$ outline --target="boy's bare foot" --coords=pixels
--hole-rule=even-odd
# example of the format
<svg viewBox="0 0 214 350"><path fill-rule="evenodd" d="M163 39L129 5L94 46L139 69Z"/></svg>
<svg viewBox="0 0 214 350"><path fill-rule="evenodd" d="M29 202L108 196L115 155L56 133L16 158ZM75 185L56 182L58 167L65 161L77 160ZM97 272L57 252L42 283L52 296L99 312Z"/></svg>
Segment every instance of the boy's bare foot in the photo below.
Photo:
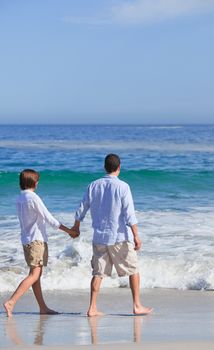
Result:
<svg viewBox="0 0 214 350"><path fill-rule="evenodd" d="M48 308L47 309L41 310L40 309L40 314L43 315L55 315L60 314L56 311L52 310Z"/></svg>
<svg viewBox="0 0 214 350"><path fill-rule="evenodd" d="M88 318L89 317L98 316L104 316L104 313L101 312L96 310L97 309L92 310L94 309L89 309L87 313Z"/></svg>
<svg viewBox="0 0 214 350"><path fill-rule="evenodd" d="M136 307L138 306L134 306L133 312L135 315L139 315L143 314L145 315L150 314L153 310L153 308L145 307L141 305L140 306Z"/></svg>
<svg viewBox="0 0 214 350"><path fill-rule="evenodd" d="M9 318L12 317L12 313L14 306L14 304L10 301L6 301L3 305L6 311L7 315Z"/></svg>

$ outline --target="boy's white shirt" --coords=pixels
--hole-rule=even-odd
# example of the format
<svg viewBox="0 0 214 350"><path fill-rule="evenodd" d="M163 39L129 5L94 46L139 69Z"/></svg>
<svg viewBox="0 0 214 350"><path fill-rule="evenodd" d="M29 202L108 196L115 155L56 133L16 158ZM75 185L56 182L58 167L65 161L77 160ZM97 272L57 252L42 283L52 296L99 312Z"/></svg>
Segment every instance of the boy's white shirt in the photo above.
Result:
<svg viewBox="0 0 214 350"><path fill-rule="evenodd" d="M47 242L48 238L46 230L46 222L51 226L56 229L60 227L60 222L54 218L48 210L39 196L34 192L30 190L23 190L20 194L17 199L17 204L16 202L18 216L21 228L21 241L23 245L28 244L36 240Z"/></svg>

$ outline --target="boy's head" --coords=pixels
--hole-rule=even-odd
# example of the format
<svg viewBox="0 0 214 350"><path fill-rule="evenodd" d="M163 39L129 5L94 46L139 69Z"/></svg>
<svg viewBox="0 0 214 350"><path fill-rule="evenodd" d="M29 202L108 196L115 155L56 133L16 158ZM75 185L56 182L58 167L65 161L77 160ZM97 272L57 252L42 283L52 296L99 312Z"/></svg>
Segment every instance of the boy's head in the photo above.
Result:
<svg viewBox="0 0 214 350"><path fill-rule="evenodd" d="M117 171L120 167L120 159L118 155L114 154L108 154L105 158L105 162L104 166L107 173L109 174Z"/></svg>
<svg viewBox="0 0 214 350"><path fill-rule="evenodd" d="M22 190L31 189L35 189L37 184L39 180L39 173L34 170L30 169L24 169L20 174L19 179L20 187Z"/></svg>

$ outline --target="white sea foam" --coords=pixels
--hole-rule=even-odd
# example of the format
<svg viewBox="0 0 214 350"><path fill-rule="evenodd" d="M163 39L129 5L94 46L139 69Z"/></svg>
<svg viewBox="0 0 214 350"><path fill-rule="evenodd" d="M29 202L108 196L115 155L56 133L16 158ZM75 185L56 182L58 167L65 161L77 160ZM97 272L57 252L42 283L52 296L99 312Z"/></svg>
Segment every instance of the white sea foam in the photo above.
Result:
<svg viewBox="0 0 214 350"><path fill-rule="evenodd" d="M154 126L146 126L150 129L181 129L185 127L181 125L180 126L178 125L165 125L167 126L161 125L158 125Z"/></svg>
<svg viewBox="0 0 214 350"><path fill-rule="evenodd" d="M39 140L37 141L16 141L0 140L0 148L9 148L19 150L34 150L34 149L47 151L48 150L56 150L61 151L78 150L103 150L116 149L117 151L126 150L149 151L182 153L187 152L203 152L214 153L214 144L208 143L181 143L165 142L161 142L127 141L111 141L113 140L105 141L96 141L95 143L87 141L84 142L80 141L70 141L60 140L52 141L54 140L44 141Z"/></svg>
<svg viewBox="0 0 214 350"><path fill-rule="evenodd" d="M193 289L214 289L214 271L213 267L214 255L213 221L214 213L214 208L192 208L190 212L166 211L159 211L137 212L137 216L139 221L140 233L143 243L143 249L139 253L139 259L142 287L149 288L157 287L162 288ZM88 215L82 225L81 237L73 241L63 233L49 229L49 264L45 270L42 285L45 290L65 290L89 288L91 273L90 261L92 252L91 243L92 233L90 219ZM19 239L19 228L17 220L12 217L2 217L2 223L0 228L1 246L0 258L1 262L0 275L0 292L13 291L21 280L27 274L28 270L24 262L22 249ZM106 278L102 284L106 287L128 286L128 278L118 278L114 270L112 278ZM56 216L64 223L70 226L73 220L73 215L65 213ZM3 222L7 223L5 230Z"/></svg>

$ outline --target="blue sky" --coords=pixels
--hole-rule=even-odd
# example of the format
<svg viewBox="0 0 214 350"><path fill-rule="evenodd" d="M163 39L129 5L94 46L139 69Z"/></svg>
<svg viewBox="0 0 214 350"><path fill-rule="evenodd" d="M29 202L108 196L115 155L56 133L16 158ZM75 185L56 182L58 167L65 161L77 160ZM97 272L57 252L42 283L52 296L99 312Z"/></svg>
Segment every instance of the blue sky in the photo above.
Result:
<svg viewBox="0 0 214 350"><path fill-rule="evenodd" d="M214 100L213 96L214 86L214 48L213 44L214 32L214 0L80 0L76 1L70 0L0 0L0 65L1 69L0 80L0 123L159 123L206 123L214 122Z"/></svg>

